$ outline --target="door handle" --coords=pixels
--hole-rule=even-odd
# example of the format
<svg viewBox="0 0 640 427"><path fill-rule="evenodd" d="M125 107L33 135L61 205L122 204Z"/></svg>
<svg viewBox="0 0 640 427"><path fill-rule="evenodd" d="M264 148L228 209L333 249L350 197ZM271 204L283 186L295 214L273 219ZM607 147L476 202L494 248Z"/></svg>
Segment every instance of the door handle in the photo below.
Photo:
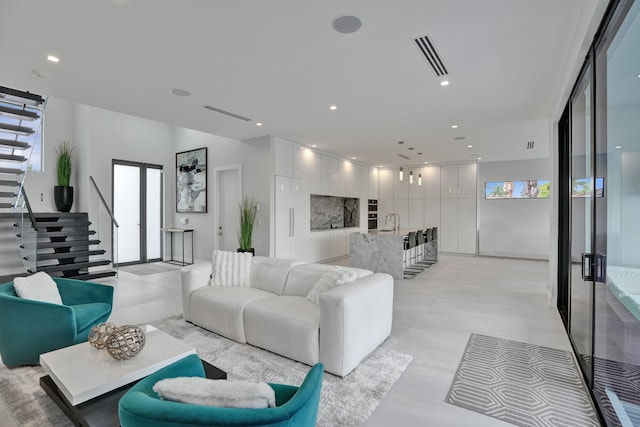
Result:
<svg viewBox="0 0 640 427"><path fill-rule="evenodd" d="M291 209L292 213L292 221L291 225L292 231L292 237L296 236L295 235L295 208L293 208Z"/></svg>
<svg viewBox="0 0 640 427"><path fill-rule="evenodd" d="M595 281L601 283L606 283L606 254L599 253L595 255L595 266L594 264L595 272Z"/></svg>
<svg viewBox="0 0 640 427"><path fill-rule="evenodd" d="M581 263L582 262L581 270L582 281L594 281L593 267L594 265L593 260L594 258L592 253L582 253Z"/></svg>
<svg viewBox="0 0 640 427"><path fill-rule="evenodd" d="M293 208L289 208L289 237L293 237Z"/></svg>

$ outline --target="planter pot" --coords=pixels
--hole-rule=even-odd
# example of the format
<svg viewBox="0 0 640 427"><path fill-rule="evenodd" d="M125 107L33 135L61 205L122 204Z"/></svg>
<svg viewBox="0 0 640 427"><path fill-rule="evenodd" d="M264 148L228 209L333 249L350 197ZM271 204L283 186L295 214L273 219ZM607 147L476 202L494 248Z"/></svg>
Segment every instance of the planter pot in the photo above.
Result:
<svg viewBox="0 0 640 427"><path fill-rule="evenodd" d="M239 248L238 247L237 252L241 253L250 252L254 257L255 255L255 250L256 249L252 248L245 250Z"/></svg>
<svg viewBox="0 0 640 427"><path fill-rule="evenodd" d="M73 187L69 186L54 186L54 197L56 208L59 212L69 212L72 206L73 202Z"/></svg>

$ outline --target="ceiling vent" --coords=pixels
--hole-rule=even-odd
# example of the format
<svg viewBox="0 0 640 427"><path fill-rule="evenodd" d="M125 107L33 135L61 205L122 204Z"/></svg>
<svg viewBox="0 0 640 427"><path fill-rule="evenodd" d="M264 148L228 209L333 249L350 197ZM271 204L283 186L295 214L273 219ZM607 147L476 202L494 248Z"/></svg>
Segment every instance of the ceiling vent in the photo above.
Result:
<svg viewBox="0 0 640 427"><path fill-rule="evenodd" d="M404 159L408 160L411 158L403 154L398 154L398 156L404 158Z"/></svg>
<svg viewBox="0 0 640 427"><path fill-rule="evenodd" d="M534 143L536 142L532 141L528 141L527 144L526 149L533 149L534 147Z"/></svg>
<svg viewBox="0 0 640 427"><path fill-rule="evenodd" d="M245 121L251 121L252 119L233 113L208 105L205 105L204 108L207 109L238 119Z"/></svg>
<svg viewBox="0 0 640 427"><path fill-rule="evenodd" d="M432 43L427 36L423 36L413 40L421 52L433 69L437 76L441 76L449 74L445 66L440 57L436 51Z"/></svg>

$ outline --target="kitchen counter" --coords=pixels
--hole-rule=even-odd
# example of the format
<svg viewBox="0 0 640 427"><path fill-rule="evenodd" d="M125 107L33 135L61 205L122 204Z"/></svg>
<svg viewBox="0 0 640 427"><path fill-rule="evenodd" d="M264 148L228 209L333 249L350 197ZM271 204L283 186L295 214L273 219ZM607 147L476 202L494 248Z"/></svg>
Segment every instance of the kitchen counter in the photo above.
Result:
<svg viewBox="0 0 640 427"><path fill-rule="evenodd" d="M396 233L391 230L370 230L366 233L356 232L350 234L350 266L358 268L362 268L377 272L388 273L396 279L402 279L404 267L404 240L407 235L417 229L402 228ZM423 245L424 260L437 262L437 228L429 228L431 239Z"/></svg>

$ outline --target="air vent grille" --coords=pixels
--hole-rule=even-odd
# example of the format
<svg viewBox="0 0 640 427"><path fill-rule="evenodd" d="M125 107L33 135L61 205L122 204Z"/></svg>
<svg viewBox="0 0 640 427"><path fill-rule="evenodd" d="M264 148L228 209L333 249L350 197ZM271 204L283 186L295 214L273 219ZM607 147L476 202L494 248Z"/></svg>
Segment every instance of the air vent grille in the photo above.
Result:
<svg viewBox="0 0 640 427"><path fill-rule="evenodd" d="M533 149L534 147L534 143L536 142L532 141L528 141L527 144L526 149Z"/></svg>
<svg viewBox="0 0 640 427"><path fill-rule="evenodd" d="M404 158L404 159L408 160L411 158L403 154L398 154L398 156Z"/></svg>
<svg viewBox="0 0 640 427"><path fill-rule="evenodd" d="M243 116L224 110L208 105L205 105L204 108L207 109L235 118L245 121L251 121L252 119Z"/></svg>
<svg viewBox="0 0 640 427"><path fill-rule="evenodd" d="M436 74L437 76L441 76L449 74L445 66L440 57L436 51L432 43L427 36L423 36L413 40L421 52Z"/></svg>

